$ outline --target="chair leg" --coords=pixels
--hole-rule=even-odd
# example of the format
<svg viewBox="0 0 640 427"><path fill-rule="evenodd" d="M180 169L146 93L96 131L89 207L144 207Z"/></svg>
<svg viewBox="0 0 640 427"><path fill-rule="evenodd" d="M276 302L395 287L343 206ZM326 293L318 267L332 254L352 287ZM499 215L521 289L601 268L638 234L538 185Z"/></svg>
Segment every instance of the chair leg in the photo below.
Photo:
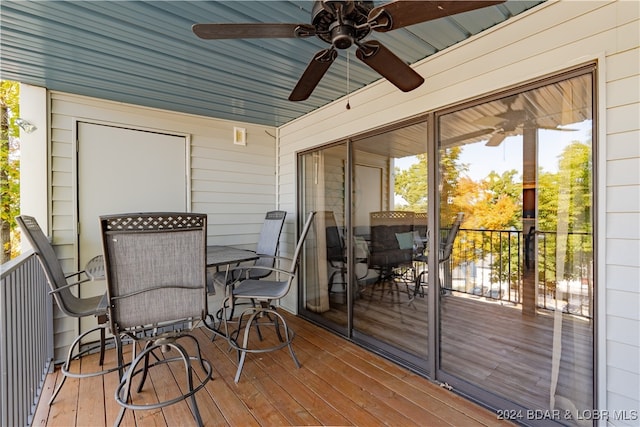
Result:
<svg viewBox="0 0 640 427"><path fill-rule="evenodd" d="M146 345L144 349L133 361L117 387L115 395L117 403L121 406L120 412L115 424L117 427L121 422L126 409L138 410L141 409L158 409L178 402L188 398L191 402L191 411L198 425L202 427L203 423L194 394L205 386L204 385L212 378L212 367L209 361L202 358L201 350L195 338L189 335L185 335L180 338L188 337L196 342L197 356L189 356L185 349L172 338L165 338L157 340L150 345ZM130 402L131 394L131 386L133 377L141 373L146 376L146 370L157 365L170 363L177 361L182 361L184 365L185 373L187 380L188 391L172 399L152 404L136 404ZM136 369L141 362L147 364L150 356L155 350L163 347L166 346L176 350L181 356L168 359L158 359L144 368ZM204 378L199 382L198 386L194 388L192 360L197 360L200 364L205 374Z"/></svg>
<svg viewBox="0 0 640 427"><path fill-rule="evenodd" d="M63 375L61 380L60 382L54 391L48 403L50 405L53 403L58 394L60 390L64 384L66 380L67 376L65 375Z"/></svg>
<svg viewBox="0 0 640 427"><path fill-rule="evenodd" d="M141 392L147 377L149 366L149 358L152 353L151 351L146 351L148 347L150 347L152 343L148 341L143 352L145 355L144 360L144 364L142 372L142 377L139 384L137 389L136 392L139 393Z"/></svg>
<svg viewBox="0 0 640 427"><path fill-rule="evenodd" d="M80 351L81 340L91 333L99 330L101 337L105 332L105 325L101 325L83 333L76 337L70 346L67 355L67 357L61 368L62 379L54 391L49 401L49 406L53 403L65 382L67 377L80 378L84 378L103 375L120 369L120 362L118 362L116 367L110 368L88 373L75 373L70 371L71 363L74 360L78 360L85 355L96 349L96 345ZM104 350L105 342L101 339L99 346L101 353L101 357ZM78 353L74 355L75 348L78 348Z"/></svg>
<svg viewBox="0 0 640 427"><path fill-rule="evenodd" d="M105 349L106 333L106 328L101 328L100 331L100 349L99 366L103 366L104 364Z"/></svg>
<svg viewBox="0 0 640 427"><path fill-rule="evenodd" d="M287 346L296 368L300 368L300 363L296 356L292 346L292 341L295 335L289 328L284 317L277 312L274 308L263 308L254 310L246 324L244 331L242 346L238 346L234 341L229 341L239 352L239 358L237 371L234 379L235 383L238 383L242 372L247 353L263 353L277 350ZM253 349L249 349L249 338L251 326L255 322L260 315L274 316L275 317L272 321L273 325L277 328L277 335L279 336L281 343L275 346L267 348ZM281 324L285 335L283 339L280 332L279 324Z"/></svg>

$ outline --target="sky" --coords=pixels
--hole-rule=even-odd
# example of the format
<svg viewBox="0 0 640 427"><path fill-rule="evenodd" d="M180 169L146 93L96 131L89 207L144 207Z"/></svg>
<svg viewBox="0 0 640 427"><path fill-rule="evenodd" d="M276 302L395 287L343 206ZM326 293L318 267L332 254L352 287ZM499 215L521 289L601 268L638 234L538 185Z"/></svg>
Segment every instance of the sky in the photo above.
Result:
<svg viewBox="0 0 640 427"><path fill-rule="evenodd" d="M475 181L485 178L492 170L500 174L508 170L515 169L522 173L522 149L521 136L507 137L498 147L486 147L484 142L463 146L459 161L469 166L468 176ZM569 131L539 130L538 164L547 172L557 172L558 161L563 149L575 140L583 142L589 141L591 137L591 121L586 121L566 127L577 131ZM417 161L416 157L410 156L395 160L395 165L403 170L408 168Z"/></svg>
<svg viewBox="0 0 640 427"><path fill-rule="evenodd" d="M522 173L522 149L521 136L508 137L497 147L486 147L483 142L463 147L459 160L470 167L468 176L474 180L479 180L487 176L492 170L500 174L508 170L515 169ZM573 141L587 142L591 137L591 121L585 121L567 127L577 131L569 131L539 130L538 165L548 172L557 172L559 157L564 149Z"/></svg>
<svg viewBox="0 0 640 427"><path fill-rule="evenodd" d="M521 176L522 171L522 136L517 136L507 137L498 147L486 147L484 142L463 146L460 156L459 161L467 165L469 169L466 175L475 181L479 181L486 177L492 170L500 175L507 170L516 169ZM558 159L564 148L574 141L586 142L590 140L592 124L590 120L566 127L577 131L559 131L539 129L538 165L546 172L558 172ZM417 157L409 156L395 160L394 165L402 170L408 169L411 165L417 162ZM394 200L396 206L406 205L406 201L397 194Z"/></svg>

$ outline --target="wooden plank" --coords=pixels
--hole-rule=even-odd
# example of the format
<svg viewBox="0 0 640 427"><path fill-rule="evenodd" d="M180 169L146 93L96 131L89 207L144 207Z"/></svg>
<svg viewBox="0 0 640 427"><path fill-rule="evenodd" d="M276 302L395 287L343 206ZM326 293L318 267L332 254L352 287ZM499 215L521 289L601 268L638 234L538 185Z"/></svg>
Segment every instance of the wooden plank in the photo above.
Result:
<svg viewBox="0 0 640 427"><path fill-rule="evenodd" d="M283 312L285 317L297 334L293 346L303 367L296 369L287 349L248 357L239 384L234 383L237 359L236 351L230 351L227 341L218 338L212 343L209 332L203 329L194 331L204 355L214 364L214 379L195 395L206 426L311 425L470 425L509 425L496 419L495 414L401 367L302 319ZM79 397L79 390L91 388L93 382L82 378L74 387L70 378L65 386L51 410L56 416L39 415L39 425L84 426L90 418L93 425L113 425L119 410L113 396L119 379L116 372L103 377L101 391L89 390L87 396ZM159 410L126 411L122 426L149 425L161 426L196 425L187 403L181 402ZM186 388L182 366L154 367L140 399L151 403ZM91 414L74 414L93 410L88 404L103 406L104 414L102 422ZM106 365L115 361L115 350L108 350L106 357ZM265 344L273 344L276 337L265 330ZM56 372L47 378L47 388L51 390L57 376ZM190 354L195 350L195 344L184 339L183 343ZM48 407L41 401L37 413L46 415ZM131 358L131 346L126 346L126 358ZM204 372L196 367L196 377L201 378ZM88 358L82 362L89 366L92 361Z"/></svg>
<svg viewBox="0 0 640 427"><path fill-rule="evenodd" d="M252 423L257 422L262 425L281 425L286 424L286 419L273 407L264 394L260 392L252 382L237 385L232 381L235 374L235 366L229 357L230 355L225 348L224 352L213 343L207 335L204 330L195 331L199 339L204 354L209 355L211 361L215 366L217 377L214 381L225 382L227 387L234 392L243 403L246 408L251 408L252 415ZM215 401L217 396L213 395L210 397ZM222 343L223 340L218 339L218 343ZM189 351L196 352L193 348Z"/></svg>
<svg viewBox="0 0 640 427"><path fill-rule="evenodd" d="M77 419L76 421L78 425L84 425L89 426L102 424L106 422L105 415L105 396L103 380L103 376L95 376L82 379L79 383L79 390ZM103 370L99 363L99 354L92 354L81 358L81 371L83 374L97 372Z"/></svg>
<svg viewBox="0 0 640 427"><path fill-rule="evenodd" d="M33 417L32 426L46 426L49 415L49 407L48 402L53 393L54 390L57 383L60 370L56 369L54 372L46 376L39 402Z"/></svg>
<svg viewBox="0 0 640 427"><path fill-rule="evenodd" d="M115 392L120 382L118 370L105 375L103 380L104 388L104 398L106 425L114 425L121 408L115 400ZM104 367L115 367L117 364L117 355L115 349L105 352ZM135 418L132 411L125 411L121 426L135 426ZM123 349L123 359L127 361L131 360L132 345L128 344Z"/></svg>
<svg viewBox="0 0 640 427"><path fill-rule="evenodd" d="M214 379L206 384L206 389L212 399L212 404L216 406L220 412L225 422L229 425L255 426L260 425L253 414L243 401L236 393L236 388L233 382L233 378L222 374L232 370L235 375L235 368L231 367L232 363L229 358L228 351L228 347L225 340L217 337L215 342L211 342L209 335L203 331L198 331L197 335L204 354L213 364L214 368Z"/></svg>
<svg viewBox="0 0 640 427"><path fill-rule="evenodd" d="M62 388L50 408L49 417L47 423L48 426L56 427L59 426L64 427L76 425L76 421L79 386L79 379L75 378L67 378ZM79 372L80 366L80 362L76 360L71 362L71 372ZM59 375L59 379L62 380L62 375Z"/></svg>
<svg viewBox="0 0 640 427"><path fill-rule="evenodd" d="M432 406L432 396L426 393L427 389L441 389L434 385L396 365L352 345L339 345L335 361L332 366L339 365L340 369L335 369L334 378L341 378L345 376L356 379L356 383L360 385L370 383L366 387L373 390L385 390L386 394L381 392L383 400L387 400L388 404L399 410L419 425L426 420L439 425L473 425L474 421L462 412L457 412L437 401ZM318 346L323 347L329 344L331 337L324 336L324 334L318 334L313 336ZM406 378L416 377L419 381L415 384L406 383Z"/></svg>
<svg viewBox="0 0 640 427"><path fill-rule="evenodd" d="M307 384L300 380L295 374L299 371L296 367L287 347L268 353L248 355L247 360L252 360L250 369L262 375L268 375L271 381L280 384L289 395L291 399L307 411L315 421L314 424L327 425L341 425L347 422L343 415L336 411L325 402L317 391L309 388ZM262 326L262 332L265 346L273 346L279 344L274 329ZM248 371L247 379L254 381L255 375ZM245 371L247 370L245 361Z"/></svg>

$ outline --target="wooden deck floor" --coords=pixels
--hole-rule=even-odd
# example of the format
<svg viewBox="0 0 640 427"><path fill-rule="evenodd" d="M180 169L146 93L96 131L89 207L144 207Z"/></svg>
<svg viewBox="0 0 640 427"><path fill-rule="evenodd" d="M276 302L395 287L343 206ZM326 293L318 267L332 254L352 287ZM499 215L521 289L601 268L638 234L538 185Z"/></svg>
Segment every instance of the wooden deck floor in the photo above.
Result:
<svg viewBox="0 0 640 427"><path fill-rule="evenodd" d="M535 316L523 316L520 306L454 292L441 297L439 366L445 371L506 399L515 401L528 409L541 410L549 409L552 385L556 395L569 400L579 409L592 409L595 404L591 401L593 386L592 326L590 320L563 313L558 320L550 310L539 310ZM355 302L354 324L358 332L377 339L426 362L428 357L428 310L426 297L411 299L402 288L375 286ZM342 295L332 298L332 310L322 313L326 318L338 324L346 324L346 309ZM554 375L554 355L557 369Z"/></svg>
<svg viewBox="0 0 640 427"><path fill-rule="evenodd" d="M294 347L302 367L296 370L287 350L249 356L239 383L233 383L236 367L236 355L222 339L210 340L210 333L203 328L195 332L205 355L214 365L214 379L195 395L205 424L210 426L293 425L349 425L368 426L381 425L404 426L494 426L508 424L497 419L495 414L439 386L302 319L287 315L290 326L297 332ZM113 397L118 378L116 373L80 380L69 378L54 403L49 407L48 400L60 376L59 369L48 376L43 394L33 422L33 426L100 426L113 425L119 409ZM127 412L122 425L195 426L187 403L181 402L162 409ZM150 384L142 393L146 402L170 395L184 384L182 372L165 366L153 368ZM83 358L81 369L91 370L97 367L97 354ZM115 352L111 349L107 355L107 363L113 363Z"/></svg>

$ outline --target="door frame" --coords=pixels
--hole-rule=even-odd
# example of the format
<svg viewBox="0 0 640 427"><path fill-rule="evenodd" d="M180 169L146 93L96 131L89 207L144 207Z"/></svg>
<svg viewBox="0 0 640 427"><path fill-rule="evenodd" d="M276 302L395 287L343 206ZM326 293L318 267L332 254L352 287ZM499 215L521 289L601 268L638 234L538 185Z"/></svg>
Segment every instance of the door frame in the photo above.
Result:
<svg viewBox="0 0 640 427"><path fill-rule="evenodd" d="M73 244L77 270L83 269L84 265L82 265L83 258L81 253L80 242L81 225L79 225L80 213L79 186L79 181L80 177L79 172L79 127L81 123L91 125L106 126L134 131L145 132L177 137L184 139L185 161L185 207L187 211L191 211L191 191L192 187L191 176L191 135L187 133L168 130L165 129L136 126L131 124L114 122L103 120L98 120L76 116L72 118L72 151L71 180L73 188L71 199L73 208L71 229L73 234Z"/></svg>

